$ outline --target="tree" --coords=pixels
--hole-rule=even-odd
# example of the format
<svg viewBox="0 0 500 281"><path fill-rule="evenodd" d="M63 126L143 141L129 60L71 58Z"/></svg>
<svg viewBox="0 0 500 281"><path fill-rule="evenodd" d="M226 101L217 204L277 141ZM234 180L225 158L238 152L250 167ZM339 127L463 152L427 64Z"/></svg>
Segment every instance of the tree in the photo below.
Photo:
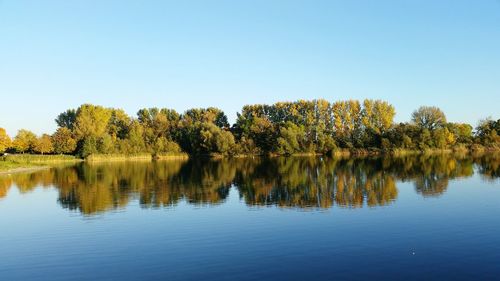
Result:
<svg viewBox="0 0 500 281"><path fill-rule="evenodd" d="M419 144L418 142L419 149L424 150L431 148L434 146L434 142L433 142L431 133L427 128L423 129L419 137Z"/></svg>
<svg viewBox="0 0 500 281"><path fill-rule="evenodd" d="M147 146L150 147L154 146L158 138L165 138L169 140L175 140L178 136L178 129L180 118L180 116L175 110L163 108L164 109L153 108L148 109L141 109L137 114L139 123L143 126L143 130L144 140Z"/></svg>
<svg viewBox="0 0 500 281"><path fill-rule="evenodd" d="M297 153L303 151L305 138L305 132L303 126L298 126L293 123L289 121L280 129L280 137L278 137L278 153L283 154L290 154Z"/></svg>
<svg viewBox="0 0 500 281"><path fill-rule="evenodd" d="M98 141L97 137L91 136L88 137L80 141L81 147L79 150L78 148L80 156L85 158L86 157L92 154L95 154L99 152L98 149Z"/></svg>
<svg viewBox="0 0 500 281"><path fill-rule="evenodd" d="M481 120L476 128L476 137L480 143L486 146L490 146L495 147L500 146L500 119L496 121L489 119Z"/></svg>
<svg viewBox="0 0 500 281"><path fill-rule="evenodd" d="M0 153L1 153L5 152L9 147L10 149L11 143L12 143L10 138L7 134L4 128L0 128Z"/></svg>
<svg viewBox="0 0 500 281"><path fill-rule="evenodd" d="M196 122L194 125L183 128L183 136L181 144L184 145L184 150L193 154L211 154L215 153L227 155L233 151L235 144L234 136L228 131L222 129L213 123L205 122Z"/></svg>
<svg viewBox="0 0 500 281"><path fill-rule="evenodd" d="M434 145L436 148L443 149L447 147L447 136L445 130L445 129L440 128L433 131L432 136Z"/></svg>
<svg viewBox="0 0 500 281"><path fill-rule="evenodd" d="M111 154L115 152L115 150L114 143L112 138L109 134L105 134L103 135L97 139L97 151L102 154Z"/></svg>
<svg viewBox="0 0 500 281"><path fill-rule="evenodd" d="M35 141L34 147L34 151L43 155L44 154L53 152L54 147L53 146L51 137L47 134L43 134L42 136Z"/></svg>
<svg viewBox="0 0 500 281"><path fill-rule="evenodd" d="M76 150L77 144L76 140L73 137L71 130L66 127L60 127L52 136L52 141L54 149L54 152L60 154L70 154L74 152Z"/></svg>
<svg viewBox="0 0 500 281"><path fill-rule="evenodd" d="M337 148L337 147L336 143L334 139L331 135L324 133L318 133L317 138L316 151L320 153L330 153Z"/></svg>
<svg viewBox="0 0 500 281"><path fill-rule="evenodd" d="M107 130L109 135L114 139L118 138L122 139L126 138L129 128L131 122L131 118L126 114L124 110L120 109L111 109L111 116L109 121Z"/></svg>
<svg viewBox="0 0 500 281"><path fill-rule="evenodd" d="M339 102L335 102L332 106L334 122L335 134L336 132L337 137L342 137L348 134L349 133L348 128L349 126L346 124L350 123L350 119L348 106L348 102L344 101L337 101Z"/></svg>
<svg viewBox="0 0 500 281"><path fill-rule="evenodd" d="M395 148L406 149L416 149L417 147L419 136L421 131L416 125L405 123L401 123L396 125L395 125L388 131L386 135L391 143Z"/></svg>
<svg viewBox="0 0 500 281"><path fill-rule="evenodd" d="M97 106L88 104L84 104L77 109L76 115L76 119L74 127L74 132L77 139L81 139L89 137L101 137L107 133L108 125L112 115L112 111L101 106Z"/></svg>
<svg viewBox="0 0 500 281"><path fill-rule="evenodd" d="M184 121L188 123L193 124L197 122L208 123L212 123L220 128L229 129L229 125L227 117L223 111L217 108L210 107L205 109L203 108L198 108L187 110L181 117Z"/></svg>
<svg viewBox="0 0 500 281"><path fill-rule="evenodd" d="M134 120L130 126L127 137L126 137L124 141L128 144L127 149L120 149L122 153L130 154L135 153L145 152L146 151L146 147L144 139L144 129L143 125L136 120Z"/></svg>
<svg viewBox="0 0 500 281"><path fill-rule="evenodd" d="M129 141L131 148L133 153L137 153L146 151L146 145L144 141L144 128L142 124L137 121L133 121L131 125L130 126L126 140Z"/></svg>
<svg viewBox="0 0 500 281"><path fill-rule="evenodd" d="M473 131L473 129L471 125L462 123L448 123L447 122L446 127L449 131L449 132L453 134L455 138L457 143L468 144L472 143L473 139L472 129Z"/></svg>
<svg viewBox="0 0 500 281"><path fill-rule="evenodd" d="M266 118L257 117L253 119L252 124L249 129L249 138L253 140L256 145L260 148L262 152L270 152L273 150L276 143L277 135L273 123Z"/></svg>
<svg viewBox="0 0 500 281"><path fill-rule="evenodd" d="M395 110L393 106L386 102L378 100L368 100L368 99L363 102L364 107L362 121L363 119L363 124L366 128L371 130L377 134L382 134L391 128L395 114Z"/></svg>
<svg viewBox="0 0 500 281"><path fill-rule="evenodd" d="M228 130L217 128L219 129L214 130L214 141L213 139L215 150L216 152L225 155L232 154L234 150L235 145L235 141L234 137L231 132L227 131Z"/></svg>
<svg viewBox="0 0 500 281"><path fill-rule="evenodd" d="M175 142L164 137L161 137L157 139L153 147L153 150L154 154L171 153L180 153L181 149L179 145Z"/></svg>
<svg viewBox="0 0 500 281"><path fill-rule="evenodd" d="M361 133L362 115L361 106L358 100L350 100L348 101L340 101L333 103L332 107L335 131L335 135L337 140L342 146L347 147L353 147L353 143L358 139Z"/></svg>
<svg viewBox="0 0 500 281"><path fill-rule="evenodd" d="M36 135L32 132L24 129L20 129L15 137L12 146L16 151L20 153L31 152L33 151L37 139Z"/></svg>
<svg viewBox="0 0 500 281"><path fill-rule="evenodd" d="M65 127L71 130L72 130L76 120L76 110L72 109L70 109L58 115L55 121L59 127Z"/></svg>
<svg viewBox="0 0 500 281"><path fill-rule="evenodd" d="M208 108L204 109L190 109L180 116L179 129L180 134L177 134L176 139L184 151L195 154L210 154L214 153L223 154L229 154L234 152L235 147L235 140L233 135L229 130L229 126L226 115L220 110L216 108Z"/></svg>
<svg viewBox="0 0 500 281"><path fill-rule="evenodd" d="M417 110L413 112L412 117L412 121L422 129L427 129L431 131L439 127L442 127L446 122L446 117L444 113L437 107L427 106L422 106Z"/></svg>

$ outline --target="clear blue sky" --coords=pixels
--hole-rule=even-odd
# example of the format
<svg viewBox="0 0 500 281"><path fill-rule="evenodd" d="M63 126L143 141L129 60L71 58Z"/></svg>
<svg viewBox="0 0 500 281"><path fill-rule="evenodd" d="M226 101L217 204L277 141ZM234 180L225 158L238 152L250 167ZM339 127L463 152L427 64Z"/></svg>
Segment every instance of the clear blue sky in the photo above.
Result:
<svg viewBox="0 0 500 281"><path fill-rule="evenodd" d="M489 116L499 119L500 89L500 0L360 1L291 1L264 0L259 1L40 1L0 0L0 124L13 136L20 127L30 129L37 133L53 132L56 127L53 120L58 113L86 102L124 109L132 115L140 108L153 106L173 108L180 111L193 107L217 106L225 110L232 121L243 104L270 103L281 100L324 98L329 100L374 98L390 101L397 109L396 121L408 121L412 111L420 105L435 105L441 107L451 121L475 123L480 119Z"/></svg>

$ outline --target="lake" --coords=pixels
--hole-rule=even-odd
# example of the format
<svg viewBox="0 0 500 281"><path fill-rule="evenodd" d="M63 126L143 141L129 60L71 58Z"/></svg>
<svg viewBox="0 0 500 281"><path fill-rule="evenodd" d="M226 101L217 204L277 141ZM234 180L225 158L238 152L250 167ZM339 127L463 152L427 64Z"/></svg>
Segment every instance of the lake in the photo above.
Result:
<svg viewBox="0 0 500 281"><path fill-rule="evenodd" d="M496 153L480 157L447 155L337 159L309 157L141 162L89 163L48 169L26 174L0 175L0 280L351 280L492 280L500 277L500 158Z"/></svg>

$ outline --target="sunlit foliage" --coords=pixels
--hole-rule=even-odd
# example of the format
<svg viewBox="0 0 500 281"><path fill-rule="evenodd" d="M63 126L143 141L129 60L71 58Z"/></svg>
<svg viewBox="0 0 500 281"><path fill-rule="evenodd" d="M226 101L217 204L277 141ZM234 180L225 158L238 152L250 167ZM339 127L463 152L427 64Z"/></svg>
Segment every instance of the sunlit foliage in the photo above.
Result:
<svg viewBox="0 0 500 281"><path fill-rule="evenodd" d="M411 122L395 124L394 119L396 112L394 106L385 101L368 99L363 101L349 100L331 102L321 99L317 100L300 100L292 102L280 102L270 105L263 104L245 105L237 115L235 122L231 127L225 112L215 107L190 109L182 113L166 108L145 108L138 111L136 117L129 116L125 110L85 104L76 109L70 109L58 115L56 122L59 127L50 140L43 135L43 150L37 140L42 140L28 130L21 130L11 144L5 131L0 131L0 152L73 154L84 157L94 154L118 154L131 155L136 154L169 155L183 154L219 156L317 154L329 155L349 151L355 154L375 154L383 152L399 153L406 151L451 150L462 151L500 148L500 120L485 120L480 122L475 131L469 124L447 123L445 114L438 108L431 106L420 107L412 115Z"/></svg>
<svg viewBox="0 0 500 281"><path fill-rule="evenodd" d="M4 128L0 128L0 153L2 153L6 151L7 149L11 147L11 144L12 142L10 138L7 134Z"/></svg>

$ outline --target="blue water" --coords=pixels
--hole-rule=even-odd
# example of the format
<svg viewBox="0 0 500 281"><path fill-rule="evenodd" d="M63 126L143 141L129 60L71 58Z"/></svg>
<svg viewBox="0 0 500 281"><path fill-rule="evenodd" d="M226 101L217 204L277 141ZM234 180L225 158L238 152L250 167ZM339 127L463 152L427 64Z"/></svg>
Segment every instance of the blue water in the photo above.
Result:
<svg viewBox="0 0 500 281"><path fill-rule="evenodd" d="M317 163L307 163L308 170L298 169L298 181L283 179L292 174L286 169L279 173L266 169L269 163L259 163L260 168L244 166L214 188L221 196L213 196L214 191L201 192L195 187L214 189L210 184L225 176L216 171L238 165L213 163L181 164L180 171L174 171L160 191L152 187L155 198L177 189L179 196L166 200L172 204L147 204L141 185L159 184L154 177L172 163L162 163L159 168L148 163L108 164L123 167L100 170L100 166L59 168L28 175L5 175L0 178L6 191L0 201L0 280L492 280L500 278L500 181L498 177L498 160L486 173L477 160L445 159L444 172L434 167L427 175L432 179L446 179L446 188L438 187L436 193L423 194L416 186L415 174L396 176L395 168L383 167L381 160L338 163L327 173L334 173L348 164L353 175L359 174L358 180L375 173L392 175L397 192L396 196L369 204L365 189L362 201L338 203L334 200L339 194L338 175L326 180L313 176ZM332 198L332 204L325 206L299 192L301 200L289 201L289 192L275 192L287 196L273 197L273 189L301 190L315 184L332 186L333 193L321 195ZM255 189L268 197L264 203L248 199L248 193L242 192L243 182L272 182L273 177L278 179L270 187L264 184ZM76 170L77 178L90 186L103 184L97 189L83 185L76 188L73 181L61 180L56 174L72 174L68 169ZM210 166L201 178L189 186L179 187L194 177L189 175ZM130 174L141 174L142 181L124 180L124 168ZM464 173L456 171L456 166L468 166L472 169ZM68 205L67 187L71 196L81 198ZM111 181L100 178L99 173L112 174ZM425 166L426 162L411 160ZM456 164L449 170L450 161ZM110 194L102 190L114 189Z"/></svg>

